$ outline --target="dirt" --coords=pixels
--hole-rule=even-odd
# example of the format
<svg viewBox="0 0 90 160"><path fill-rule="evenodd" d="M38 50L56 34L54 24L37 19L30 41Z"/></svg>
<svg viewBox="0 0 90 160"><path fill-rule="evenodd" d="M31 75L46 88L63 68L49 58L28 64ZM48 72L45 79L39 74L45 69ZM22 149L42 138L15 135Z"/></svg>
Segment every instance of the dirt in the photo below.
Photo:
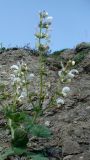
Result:
<svg viewBox="0 0 90 160"><path fill-rule="evenodd" d="M74 67L78 69L79 73L80 74L67 85L71 87L71 94L67 97L65 101L65 105L61 108L57 108L56 106L53 108L48 109L48 111L44 113L43 117L40 119L41 123L45 124L46 121L49 121L50 123L49 127L53 134L51 138L47 140L39 138L40 139L32 139L32 145L35 149L39 148L39 150L44 151L46 152L50 160L90 160L90 52L88 53L82 61ZM2 78L4 82L5 81L10 79L9 74L10 70L10 66L17 63L17 61L21 60L23 57L23 60L27 63L29 67L31 72L34 72L36 76L38 73L38 56L31 56L29 52L28 54L26 51L20 49L20 50L13 51L11 50L7 52L0 54L0 70L1 80ZM2 104L0 104L0 112L1 110L0 117L0 151L10 146L10 135L9 131L5 128L5 124L6 122L2 113ZM47 67L48 73L50 74L51 78L49 76L49 80L51 80L53 85L55 85L55 80L57 77L58 67L57 70L53 70L53 66L52 68L48 66ZM18 160L21 158L17 156L12 159L14 160Z"/></svg>

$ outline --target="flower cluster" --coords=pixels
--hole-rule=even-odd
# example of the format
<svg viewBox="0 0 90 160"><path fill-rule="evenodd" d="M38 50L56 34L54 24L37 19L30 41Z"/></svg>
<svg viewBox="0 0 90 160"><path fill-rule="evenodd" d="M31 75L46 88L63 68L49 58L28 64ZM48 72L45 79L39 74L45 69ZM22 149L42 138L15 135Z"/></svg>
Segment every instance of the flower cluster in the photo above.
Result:
<svg viewBox="0 0 90 160"><path fill-rule="evenodd" d="M50 40L50 34L49 36L50 26L51 26L53 17L47 15L49 14L45 11L41 11L43 12L39 12L40 20L39 24L38 25L38 32L35 33L35 35L38 40L37 45L36 45L39 51L47 52L49 48L48 43ZM46 44L45 42L46 39ZM42 41L44 42L41 42Z"/></svg>
<svg viewBox="0 0 90 160"><path fill-rule="evenodd" d="M75 77L77 77L75 76L80 73L77 71L79 70L73 69L70 70L70 66L71 66L75 65L75 61L70 61L72 60L68 61L68 62L65 67L61 61L61 64L62 68L59 72L58 70L59 80L60 83L71 82L71 80ZM56 100L57 105L58 107L64 104L65 103L64 98L65 97L70 93L70 87L66 86L62 88L61 93L60 92L61 97L58 97Z"/></svg>
<svg viewBox="0 0 90 160"><path fill-rule="evenodd" d="M28 97L28 84L34 79L34 75L33 73L29 74L28 72L28 68L26 64L26 62L25 64L23 60L20 64L20 62L17 62L17 65L12 65L11 68L12 74L10 75L11 83L12 87L13 85L14 95L14 101L19 101L19 102L23 100L21 99Z"/></svg>

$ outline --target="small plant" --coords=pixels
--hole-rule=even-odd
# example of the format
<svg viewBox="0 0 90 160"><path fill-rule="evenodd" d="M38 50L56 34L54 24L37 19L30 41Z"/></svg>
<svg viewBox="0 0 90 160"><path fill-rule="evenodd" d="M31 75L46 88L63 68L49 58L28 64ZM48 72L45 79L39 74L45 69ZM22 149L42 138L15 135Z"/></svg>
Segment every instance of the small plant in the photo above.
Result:
<svg viewBox="0 0 90 160"><path fill-rule="evenodd" d="M4 160L8 155L12 155L18 152L19 152L20 155L23 152L28 155L27 150L26 152L27 145L29 141L28 135L31 134L29 135L45 138L49 138L51 134L51 133L48 129L48 128L42 125L38 124L38 120L37 122L38 117L42 115L43 110L42 106L46 95L44 88L44 81L45 71L44 60L44 56L49 48L47 44L43 45L40 40L44 39L44 44L46 39L47 42L48 40L48 34L47 32L51 23L51 17L48 17L48 13L44 11L39 13L40 18L40 22L38 26L40 30L40 32L36 33L35 36L37 37L38 41L39 62L39 74L40 83L39 85L40 87L37 93L36 90L32 91L30 89L31 85L35 87L33 82L35 78L35 76L33 73L29 73L29 69L27 65L27 63L26 65L22 59L21 62L17 62L17 64L11 66L10 71L11 69L10 80L10 85L9 83L11 90L9 94L8 92L7 99L9 99L9 104L4 106L4 113L5 117L7 120L7 125L10 131L11 135L11 151L6 153L1 156ZM24 102L31 105L31 109L30 116L23 110L25 109L19 110L19 106L23 104ZM35 155L38 159L45 159L42 154L40 158L40 155L36 155L32 153L28 156L35 160ZM43 28L45 31L45 33L42 32ZM5 96L3 93L3 97L5 98Z"/></svg>
<svg viewBox="0 0 90 160"><path fill-rule="evenodd" d="M59 72L58 70L58 76L59 76L57 80L56 85L54 89L54 93L52 95L50 103L50 106L56 106L60 108L61 107L65 104L65 97L67 97L71 91L70 89L71 88L67 86L63 87L62 88L63 83L65 85L66 83L70 83L72 79L76 77L76 75L80 74L79 73L78 70L74 69L71 69L71 67L75 65L75 61L73 61L69 60L65 66L62 62L61 60L61 64L62 68Z"/></svg>

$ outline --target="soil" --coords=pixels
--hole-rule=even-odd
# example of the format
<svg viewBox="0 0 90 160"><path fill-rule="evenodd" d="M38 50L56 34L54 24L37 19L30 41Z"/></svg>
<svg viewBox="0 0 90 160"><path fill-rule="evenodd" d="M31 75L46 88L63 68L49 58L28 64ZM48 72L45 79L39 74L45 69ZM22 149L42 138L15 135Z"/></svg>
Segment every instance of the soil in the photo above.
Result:
<svg viewBox="0 0 90 160"><path fill-rule="evenodd" d="M56 107L48 109L48 111L44 113L40 120L41 123L45 124L48 120L50 124L48 126L52 132L53 134L51 138L47 140L45 139L40 138L36 139L32 139L32 145L34 149L35 150L39 149L40 151L44 151L49 156L47 157L51 160L90 160L90 50L89 53L85 56L83 60L78 63L75 67L79 71L79 75L74 79L68 85L71 89L71 94L67 97L65 101L65 105L63 107L59 108ZM8 80L10 79L9 74L11 65L15 64L22 59L27 63L29 67L31 72L34 72L36 76L38 72L38 56L32 55L26 51L22 49L19 49L15 51L10 50L1 54L0 55L0 78L4 81ZM0 152L6 148L9 148L10 144L10 135L9 131L5 127L6 120L5 122L4 116L2 112L2 103L0 103ZM59 69L57 67L56 69L50 66L46 66L49 74L50 74L49 80L51 80L54 86L58 75L57 73ZM19 159L25 160L25 157L21 157L15 156L16 157L11 157L8 159L13 160L21 160ZM67 59L68 55L65 54L65 60ZM70 49L69 51L68 50L70 56ZM71 54L77 54L75 53L77 52L73 53ZM52 59L51 57L50 60Z"/></svg>

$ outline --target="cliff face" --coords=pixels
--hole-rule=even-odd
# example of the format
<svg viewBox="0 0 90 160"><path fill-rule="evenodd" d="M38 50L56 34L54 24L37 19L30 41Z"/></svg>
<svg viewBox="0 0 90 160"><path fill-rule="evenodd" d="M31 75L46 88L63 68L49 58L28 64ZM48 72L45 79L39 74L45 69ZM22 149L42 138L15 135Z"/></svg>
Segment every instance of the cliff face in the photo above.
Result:
<svg viewBox="0 0 90 160"><path fill-rule="evenodd" d="M79 70L79 75L69 84L68 85L71 89L71 93L69 97L66 98L65 106L61 108L57 108L49 109L49 111L45 113L41 119L41 123L46 123L44 122L49 121L50 123L49 127L53 132L53 137L49 140L48 141L39 139L38 138L36 147L42 150L46 149L45 150L48 155L48 157L51 157L51 160L57 160L61 158L61 159L66 160L90 160L90 44L88 43L82 43L78 45L73 49L67 49L60 52L61 51L59 51L52 55L50 55L46 57L46 61L47 75L49 74L48 78L50 78L47 80L52 82L52 86L55 86L57 75L58 70L60 70L61 66L60 62L61 58L65 64L68 59L71 59L76 61L76 63L75 68ZM9 80L9 78L10 66L17 63L17 61L21 60L22 59L27 63L29 67L31 72L35 73L36 76L38 72L38 56L32 55L27 51L20 49L16 50L10 50L1 54L0 55L0 78L4 81ZM1 122L0 131L0 144L4 144L4 145L8 144L7 139L8 141L8 135L6 131L3 129L2 123L4 125L5 119L4 121L3 116L1 113L0 118L0 124ZM35 145L35 142L32 142L33 146ZM0 108L2 108L2 104L0 104ZM26 105L26 109L28 110L28 108Z"/></svg>

